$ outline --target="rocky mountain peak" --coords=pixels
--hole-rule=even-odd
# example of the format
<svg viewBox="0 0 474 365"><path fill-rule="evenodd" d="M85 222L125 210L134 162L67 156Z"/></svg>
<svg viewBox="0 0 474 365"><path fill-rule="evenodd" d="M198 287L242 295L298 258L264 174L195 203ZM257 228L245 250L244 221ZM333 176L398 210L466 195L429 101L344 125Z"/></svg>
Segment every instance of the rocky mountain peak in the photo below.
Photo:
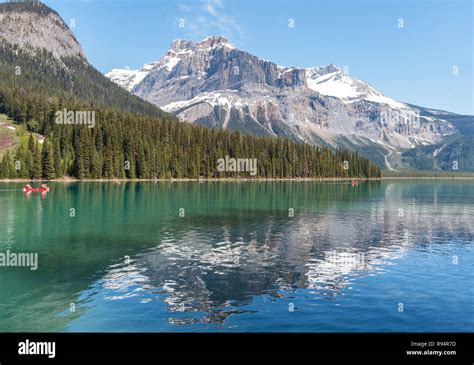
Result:
<svg viewBox="0 0 474 365"><path fill-rule="evenodd" d="M229 42L225 37L221 36L211 36L204 39L204 40L199 43L199 45L208 48L212 48L224 46L225 47L229 47L233 48Z"/></svg>
<svg viewBox="0 0 474 365"><path fill-rule="evenodd" d="M331 64L325 66L306 68L280 66L232 46L224 36L212 36L199 42L175 40L162 58L151 67L129 73L118 70L106 75L136 95L187 121L215 128L231 129L249 133L278 136L313 144L326 144L334 147L350 145L356 149L376 151L379 160L385 161L385 156L397 156L400 151L422 145L434 144L453 131L452 126L447 123L417 116L417 111L404 104L385 96L367 83L349 76L345 69ZM386 167L391 168L390 162L386 162Z"/></svg>
<svg viewBox="0 0 474 365"><path fill-rule="evenodd" d="M313 67L306 69L306 70L308 77L315 78L329 74L337 72L339 73L343 73L343 69L338 67L333 64L330 64L326 66L317 67Z"/></svg>
<svg viewBox="0 0 474 365"><path fill-rule="evenodd" d="M170 46L170 50L177 52L188 49L192 49L195 45L195 43L193 41L181 39L175 39L171 44Z"/></svg>
<svg viewBox="0 0 474 365"><path fill-rule="evenodd" d="M199 42L195 42L190 40L180 39L176 39L171 43L169 51L180 52L198 49L202 51L209 51L216 48L225 47L230 49L234 48L225 37L221 36L211 36L206 38Z"/></svg>
<svg viewBox="0 0 474 365"><path fill-rule="evenodd" d="M45 5L39 2L5 3L0 4L0 38L9 43L17 45L23 49L33 53L38 49L45 49L49 51L57 58L72 56L80 57L86 59L84 52L75 37L62 19L59 14Z"/></svg>

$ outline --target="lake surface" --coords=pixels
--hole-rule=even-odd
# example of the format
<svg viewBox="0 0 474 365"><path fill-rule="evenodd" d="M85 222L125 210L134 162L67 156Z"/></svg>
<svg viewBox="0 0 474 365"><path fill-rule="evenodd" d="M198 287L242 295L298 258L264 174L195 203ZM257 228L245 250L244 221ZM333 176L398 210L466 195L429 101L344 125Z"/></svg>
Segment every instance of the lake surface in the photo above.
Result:
<svg viewBox="0 0 474 365"><path fill-rule="evenodd" d="M159 332L218 331L371 332L474 331L474 181L428 181L391 181L363 183L354 188L343 182L238 182L140 183L92 183L50 184L52 191L43 197L36 192L27 197L20 190L22 184L0 183L0 252L38 253L38 270L25 267L0 267L0 332L33 331L122 331Z"/></svg>

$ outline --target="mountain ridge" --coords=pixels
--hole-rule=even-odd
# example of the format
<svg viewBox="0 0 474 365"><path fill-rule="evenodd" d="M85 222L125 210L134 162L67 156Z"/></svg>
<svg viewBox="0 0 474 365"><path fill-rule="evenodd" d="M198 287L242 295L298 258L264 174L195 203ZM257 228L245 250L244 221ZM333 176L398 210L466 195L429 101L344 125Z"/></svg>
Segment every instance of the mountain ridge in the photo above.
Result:
<svg viewBox="0 0 474 365"><path fill-rule="evenodd" d="M380 169L355 153L316 148L282 139L244 135L238 132L222 131L179 122L177 118L164 112L154 105L131 94L102 75L79 53L69 54L76 44L62 18L58 18L59 23L50 28L49 20L55 13L41 3L31 3L18 6L0 6L1 15L14 19L20 12L20 23L4 28L0 37L0 107L1 127L11 134L11 128L15 129L20 141L0 141L0 148L7 148L0 164L0 178L44 179L48 180L73 176L80 179L120 178L147 179L249 177L246 172L220 171L217 167L217 161L228 156L247 159L258 159L258 169L255 165L256 178L334 177L380 177ZM57 112L94 115L93 123L57 123ZM38 31L32 38L25 37L23 30L36 27ZM342 168L345 160L352 162L347 170ZM67 43L56 42L59 38Z"/></svg>
<svg viewBox="0 0 474 365"><path fill-rule="evenodd" d="M10 43L19 45L23 49L28 50L34 54L35 49L45 49L52 53L55 58L60 59L61 57L76 56L86 60L86 56L81 46L74 35L58 13L40 2L9 2L0 4L0 38L4 39ZM45 34L50 35L45 38Z"/></svg>
<svg viewBox="0 0 474 365"><path fill-rule="evenodd" d="M390 159L405 150L438 143L447 136L455 133L456 129L452 123L432 115L421 115L418 108L394 100L386 96L367 83L350 77L345 70L334 65L307 68L285 67L238 49L222 36L210 36L199 42L179 39L172 42L169 49L159 60L148 63L140 70L113 70L105 75L134 94L189 122L210 127L237 130L248 133L278 136L315 145L327 145L336 148L349 144L367 151L366 145L378 155L372 158L383 162L387 169L393 168Z"/></svg>
<svg viewBox="0 0 474 365"><path fill-rule="evenodd" d="M0 56L3 61L0 70L1 83L0 88L7 89L10 94L14 89L16 93L36 93L40 90L42 95L48 95L49 102L54 102L60 99L66 99L94 105L109 106L115 109L158 117L166 115L171 118L175 118L153 105L129 93L105 77L88 62L87 58L75 36L57 12L44 4L39 2L14 2L0 3ZM19 89L18 84L23 85Z"/></svg>

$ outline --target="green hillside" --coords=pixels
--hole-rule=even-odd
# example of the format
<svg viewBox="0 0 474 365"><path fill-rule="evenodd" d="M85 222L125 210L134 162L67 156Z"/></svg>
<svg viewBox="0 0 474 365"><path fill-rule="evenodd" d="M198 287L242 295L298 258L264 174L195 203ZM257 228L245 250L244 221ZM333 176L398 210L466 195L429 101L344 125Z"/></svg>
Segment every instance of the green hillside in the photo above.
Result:
<svg viewBox="0 0 474 365"><path fill-rule="evenodd" d="M421 110L421 116L435 117L446 120L452 123L457 128L457 133L450 136L445 137L442 142L434 145L422 146L405 151L402 155L402 161L408 168L419 170L446 171L459 171L474 172L474 116L464 115L459 115L447 112L435 110L425 109L417 107Z"/></svg>
<svg viewBox="0 0 474 365"><path fill-rule="evenodd" d="M217 160L226 156L241 158L256 158L258 162L258 177L311 177L380 176L380 169L355 153L321 149L276 138L245 135L237 132L210 129L181 122L152 105L130 94L110 81L81 58L65 58L58 60L46 51L32 53L2 41L0 49L0 112L12 119L18 128L23 128L27 135L36 133L46 137L43 146L34 138L22 138L6 152L0 165L0 178L38 178L49 179L73 176L80 178L210 178L239 176L236 172L218 172L216 168ZM66 125L56 123L56 112L64 110L95 113L95 123L93 129L86 125ZM344 161L350 161L347 170L343 168ZM246 172L239 175L250 177Z"/></svg>

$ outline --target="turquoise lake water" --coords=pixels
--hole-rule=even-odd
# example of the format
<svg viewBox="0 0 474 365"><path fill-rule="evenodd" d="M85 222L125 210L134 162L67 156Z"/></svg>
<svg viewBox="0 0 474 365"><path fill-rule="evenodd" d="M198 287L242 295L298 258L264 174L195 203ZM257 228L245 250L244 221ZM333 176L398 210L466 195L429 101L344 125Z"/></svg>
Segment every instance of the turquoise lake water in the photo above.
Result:
<svg viewBox="0 0 474 365"><path fill-rule="evenodd" d="M38 268L0 266L0 332L37 331L61 331L202 332L209 331L372 332L474 331L474 181L392 181L360 183L356 188L341 182L258 182L102 183L50 184L51 190L46 196L36 193L26 196L20 190L22 184L0 183L0 253L34 253L38 255Z"/></svg>

